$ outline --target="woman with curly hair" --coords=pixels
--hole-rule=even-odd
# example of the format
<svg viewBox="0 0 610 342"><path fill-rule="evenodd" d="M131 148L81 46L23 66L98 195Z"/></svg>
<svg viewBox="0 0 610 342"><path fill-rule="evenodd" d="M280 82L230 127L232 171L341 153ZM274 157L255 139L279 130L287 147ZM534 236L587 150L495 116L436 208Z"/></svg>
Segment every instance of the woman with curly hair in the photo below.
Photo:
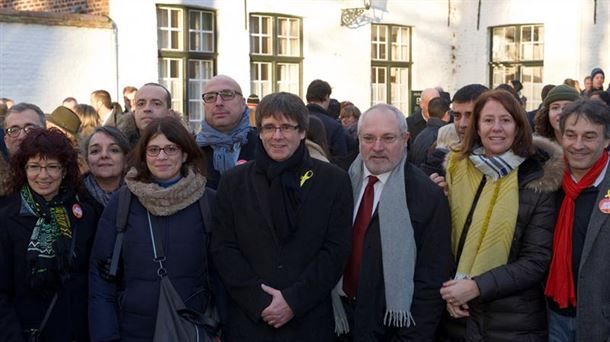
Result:
<svg viewBox="0 0 610 342"><path fill-rule="evenodd" d="M77 152L65 134L54 128L48 130L36 128L28 132L19 150L11 159L11 177L9 181L12 195L0 212L1 227L0 232L0 341L28 341L35 335L39 341L89 341L86 303L89 256L99 216L93 205L82 200L78 193L80 177L77 159Z"/></svg>
<svg viewBox="0 0 610 342"><path fill-rule="evenodd" d="M559 144L561 143L561 133L559 127L559 122L562 110L567 105L577 100L580 95L574 88L564 84L556 86L550 90L544 101L542 108L535 114L534 121L534 129L536 134L546 138Z"/></svg>

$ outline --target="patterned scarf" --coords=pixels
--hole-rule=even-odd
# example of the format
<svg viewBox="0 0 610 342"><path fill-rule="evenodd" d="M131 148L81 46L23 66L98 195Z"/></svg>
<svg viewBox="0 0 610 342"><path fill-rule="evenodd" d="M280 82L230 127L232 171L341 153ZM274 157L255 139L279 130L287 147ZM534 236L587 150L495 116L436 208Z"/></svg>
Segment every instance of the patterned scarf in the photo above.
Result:
<svg viewBox="0 0 610 342"><path fill-rule="evenodd" d="M41 196L31 190L27 184L21 188L22 210L27 214L38 217L27 248L26 258L29 270L28 279L31 288L42 290L56 288L68 274L70 257L69 253L72 236L71 222L65 207L76 201L73 191L62 187L58 195L48 202Z"/></svg>
<svg viewBox="0 0 610 342"><path fill-rule="evenodd" d="M249 115L249 109L246 108L238 125L230 131L226 133L220 132L209 125L206 120L202 120L202 130L196 136L196 142L200 147L211 146L213 150L213 163L214 169L220 172L221 174L235 166L241 150L241 146L247 143L247 135L250 130Z"/></svg>
<svg viewBox="0 0 610 342"><path fill-rule="evenodd" d="M494 182L507 175L521 164L526 158L516 155L510 149L501 155L489 157L484 156L485 152L483 146L475 149L469 157L470 160L474 165L478 169L484 174L493 180Z"/></svg>
<svg viewBox="0 0 610 342"><path fill-rule="evenodd" d="M578 265L573 265L572 258L572 243L575 209L575 201L582 191L592 186L608 162L608 153L604 153L579 182L575 182L572 177L568 167L564 170L563 184L562 184L565 195L562 202L555 228L553 247L553 256L550 267L547 283L545 290L545 295L551 298L558 304L560 308L566 308L570 305L576 308L576 295L573 277L573 267Z"/></svg>

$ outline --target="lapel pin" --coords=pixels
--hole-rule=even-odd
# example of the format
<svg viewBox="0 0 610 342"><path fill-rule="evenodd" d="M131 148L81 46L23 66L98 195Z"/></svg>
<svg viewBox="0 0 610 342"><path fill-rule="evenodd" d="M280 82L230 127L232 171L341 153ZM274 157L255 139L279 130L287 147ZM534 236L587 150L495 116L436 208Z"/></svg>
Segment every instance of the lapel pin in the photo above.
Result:
<svg viewBox="0 0 610 342"><path fill-rule="evenodd" d="M610 189L609 189L606 195L599 203L599 208L601 212L606 214L610 214Z"/></svg>
<svg viewBox="0 0 610 342"><path fill-rule="evenodd" d="M72 206L72 212L75 217L79 219L82 218L83 214L82 208L81 208L79 204L78 205L77 203Z"/></svg>
<svg viewBox="0 0 610 342"><path fill-rule="evenodd" d="M307 170L300 178L300 187L303 187L304 183L309 179L313 177L313 171L311 170Z"/></svg>

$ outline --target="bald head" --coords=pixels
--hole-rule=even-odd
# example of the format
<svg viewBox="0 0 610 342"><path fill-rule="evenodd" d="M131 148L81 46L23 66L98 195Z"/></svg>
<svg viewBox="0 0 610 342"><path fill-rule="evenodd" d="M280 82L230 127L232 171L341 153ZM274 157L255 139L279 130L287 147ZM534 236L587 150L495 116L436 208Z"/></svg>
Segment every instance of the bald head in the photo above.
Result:
<svg viewBox="0 0 610 342"><path fill-rule="evenodd" d="M440 95L437 89L433 88L427 88L422 91L420 99L420 107L422 111L422 115L426 121L427 121L429 117L428 107L429 101L435 98L440 97Z"/></svg>
<svg viewBox="0 0 610 342"><path fill-rule="evenodd" d="M237 127L245 115L246 103L240 85L232 78L225 75L217 75L208 81L204 87L203 93L215 93L215 100L208 102L204 102L204 119L211 127L222 133L227 133ZM222 97L217 95L221 92L227 92L234 95Z"/></svg>

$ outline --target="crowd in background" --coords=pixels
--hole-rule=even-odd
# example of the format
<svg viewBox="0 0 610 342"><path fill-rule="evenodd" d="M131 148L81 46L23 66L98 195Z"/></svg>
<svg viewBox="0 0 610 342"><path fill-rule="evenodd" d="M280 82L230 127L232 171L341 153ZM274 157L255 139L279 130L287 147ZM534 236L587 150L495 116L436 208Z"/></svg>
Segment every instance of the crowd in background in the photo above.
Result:
<svg viewBox="0 0 610 342"><path fill-rule="evenodd" d="M191 132L182 114L171 109L171 93L157 82L123 89L124 108L104 90L93 91L87 105L69 96L49 115L34 104L2 99L0 109L0 341L161 341L182 340L168 315L174 314L204 341L607 341L610 337L609 245L610 241L610 171L607 164L610 139L610 97L601 68L594 68L581 89L577 80L543 86L541 107L528 113L519 79L491 89L479 84L464 85L452 95L439 87L423 89L417 111L408 118L391 104L377 104L363 112L351 102L331 98L332 86L319 78L309 84L305 99L285 92L246 97L236 80L219 74L205 84L202 95L204 110L200 132Z"/></svg>

